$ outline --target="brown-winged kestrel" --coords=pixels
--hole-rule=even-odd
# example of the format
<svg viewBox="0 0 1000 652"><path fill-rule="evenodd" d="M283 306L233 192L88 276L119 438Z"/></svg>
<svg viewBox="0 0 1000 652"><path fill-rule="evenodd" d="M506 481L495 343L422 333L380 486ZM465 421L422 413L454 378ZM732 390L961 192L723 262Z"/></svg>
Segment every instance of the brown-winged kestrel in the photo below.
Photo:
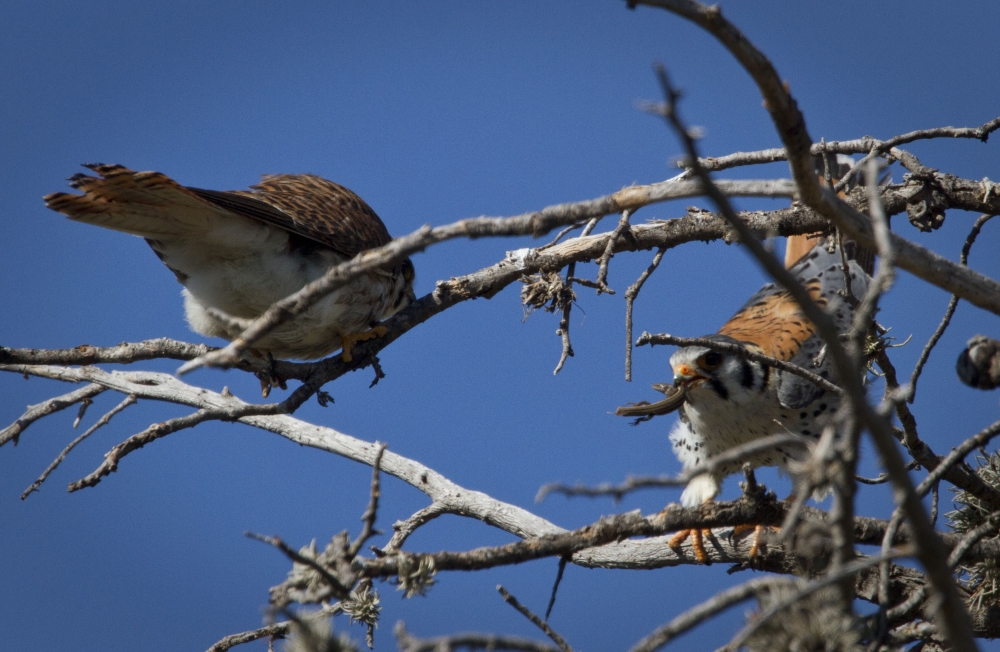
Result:
<svg viewBox="0 0 1000 652"><path fill-rule="evenodd" d="M345 187L310 174L285 174L266 176L248 191L215 191L183 186L157 171L137 172L118 165L86 164L98 177L81 173L70 178L70 185L84 194L53 193L44 198L47 206L75 220L142 237L182 284L187 320L194 332L231 340L274 303L324 275L327 270L367 250L387 244L392 239L380 218L359 196ZM373 270L323 298L302 315L279 326L253 344L277 358L316 359L342 348L344 360L349 360L353 342L373 336L369 329L413 301L414 268L409 258L390 268Z"/></svg>

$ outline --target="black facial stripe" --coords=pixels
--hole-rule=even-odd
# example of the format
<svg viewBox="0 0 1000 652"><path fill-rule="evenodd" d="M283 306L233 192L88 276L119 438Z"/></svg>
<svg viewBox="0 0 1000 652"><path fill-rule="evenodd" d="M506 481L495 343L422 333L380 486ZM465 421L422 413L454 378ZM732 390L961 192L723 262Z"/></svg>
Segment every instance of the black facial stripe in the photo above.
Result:
<svg viewBox="0 0 1000 652"><path fill-rule="evenodd" d="M753 369L749 361L744 358L740 358L741 370L742 370L741 385L744 387L749 389L753 387L754 379Z"/></svg>
<svg viewBox="0 0 1000 652"><path fill-rule="evenodd" d="M767 387L771 371L771 367L767 365L762 365L762 389Z"/></svg>
<svg viewBox="0 0 1000 652"><path fill-rule="evenodd" d="M727 400L729 396L728 391L718 379L714 378L708 379L708 383L721 399Z"/></svg>

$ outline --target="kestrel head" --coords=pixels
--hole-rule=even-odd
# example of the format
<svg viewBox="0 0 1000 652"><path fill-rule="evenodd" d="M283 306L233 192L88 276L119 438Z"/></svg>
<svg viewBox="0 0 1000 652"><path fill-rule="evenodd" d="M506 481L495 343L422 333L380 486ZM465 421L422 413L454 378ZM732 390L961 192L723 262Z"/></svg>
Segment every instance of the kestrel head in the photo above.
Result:
<svg viewBox="0 0 1000 652"><path fill-rule="evenodd" d="M688 401L696 403L719 401L727 401L737 403L753 400L766 385L770 374L770 369L738 355L723 353L701 346L687 346L677 350L670 358L673 375L674 386L683 391ZM724 335L712 335L707 338L722 343L734 344L744 346L741 342Z"/></svg>
<svg viewBox="0 0 1000 652"><path fill-rule="evenodd" d="M394 303L392 304L391 313L397 312L405 308L414 302L416 298L413 287L415 279L415 269L411 260L408 257L397 266L394 276L399 286Z"/></svg>

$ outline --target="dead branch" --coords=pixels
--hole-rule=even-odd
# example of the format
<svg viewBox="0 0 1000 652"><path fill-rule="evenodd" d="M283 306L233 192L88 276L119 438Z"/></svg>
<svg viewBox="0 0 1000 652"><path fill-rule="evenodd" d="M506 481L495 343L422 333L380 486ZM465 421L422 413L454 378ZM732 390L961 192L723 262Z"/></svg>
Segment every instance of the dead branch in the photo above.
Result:
<svg viewBox="0 0 1000 652"><path fill-rule="evenodd" d="M769 589L778 584L798 584L793 580L769 577L754 580L726 590L690 609L648 635L633 646L629 652L652 652L662 647L681 634L723 611L757 595L761 591Z"/></svg>
<svg viewBox="0 0 1000 652"><path fill-rule="evenodd" d="M568 644L563 637L557 633L544 621L522 604L501 585L497 585L497 589L504 601L510 605L545 633L559 648L563 652L574 652Z"/></svg>
<svg viewBox="0 0 1000 652"><path fill-rule="evenodd" d="M451 650L465 648L471 650L481 649L486 650L514 650L520 652L562 652L557 647L520 637L477 633L461 633L438 637L419 639L411 635L406 629L403 621L399 621L393 630L400 652L437 652L441 650Z"/></svg>
<svg viewBox="0 0 1000 652"><path fill-rule="evenodd" d="M649 266L627 290L625 295L626 301L626 348L625 371L625 380L631 382L633 327L633 314L634 302L646 281L658 267L667 248L660 247Z"/></svg>
<svg viewBox="0 0 1000 652"><path fill-rule="evenodd" d="M54 397L34 406L29 406L26 412L12 424L0 431L0 447L11 440L17 446L20 435L29 425L44 417L67 408L78 403L89 400L103 392L105 388L96 384L90 384L61 396Z"/></svg>
<svg viewBox="0 0 1000 652"><path fill-rule="evenodd" d="M21 495L21 499L24 500L39 487L75 447L101 427L110 422L111 418L131 405L136 403L135 395L128 395L122 402L104 415L92 426L68 444L43 472Z"/></svg>
<svg viewBox="0 0 1000 652"><path fill-rule="evenodd" d="M526 235L540 236L553 229L588 217L592 219L662 201L698 195L697 185L682 181L668 182L651 186L634 186L597 200L572 204L564 204L510 218L468 218L445 226L433 228L426 226L409 235L397 238L382 247L366 251L331 269L322 277L310 283L297 292L277 302L261 315L237 338L225 347L189 361L178 369L179 375L204 366L233 367L242 355L254 342L277 326L301 314L321 299L369 271L390 266L434 244L461 237L469 238ZM792 186L785 181L769 181L759 182L736 181L725 184L727 190L748 196L762 196L766 197L791 196Z"/></svg>
<svg viewBox="0 0 1000 652"><path fill-rule="evenodd" d="M760 438L727 450L723 453L709 457L702 463L674 477L664 476L656 478L629 478L622 486L604 485L592 488L580 486L569 487L556 483L547 484L540 488L535 498L536 502L541 502L551 493L558 493L568 496L581 495L595 497L609 494L619 501L624 495L638 488L661 487L684 487L691 479L699 475L712 473L721 467L739 461L763 451L779 446L803 444L803 438L792 433L781 433Z"/></svg>
<svg viewBox="0 0 1000 652"><path fill-rule="evenodd" d="M610 261L613 256L615 244L622 235L627 232L632 211L627 210L622 212L622 215L616 227L609 238L605 251L599 260L599 269L596 282L598 293L604 292L610 294L615 294L607 285L608 268Z"/></svg>
<svg viewBox="0 0 1000 652"><path fill-rule="evenodd" d="M570 318L573 302L572 300L564 300L559 325L556 333L561 339L561 354L552 375L557 375L562 369L568 358L574 355L570 337ZM573 297L572 290L572 285L575 279L576 260L568 264L566 273L565 288L564 292L569 297ZM594 217L585 226L580 237L587 237L598 224L600 217Z"/></svg>
<svg viewBox="0 0 1000 652"><path fill-rule="evenodd" d="M344 600L350 595L350 587L346 586L322 564L309 555L304 555L288 545L279 537L263 535L247 531L243 534L248 537L275 547L288 557L293 562L310 567L321 575L338 599ZM281 608L287 605L279 604Z"/></svg>
<svg viewBox="0 0 1000 652"><path fill-rule="evenodd" d="M388 444L376 442L374 443L378 448L372 467L372 476L370 492L370 500L362 517L363 527L357 538L351 544L348 550L348 555L352 558L356 556L367 541L377 533L374 527L377 516L380 494L380 483L381 461Z"/></svg>
<svg viewBox="0 0 1000 652"><path fill-rule="evenodd" d="M815 177L810 152L812 142L802 114L771 63L738 29L723 17L718 7L707 7L691 0L643 0L648 4L660 6L696 23L718 39L734 56L753 79L764 97L766 105L787 152L792 173L802 201L866 247L874 249L874 239L863 215L840 201L832 189L823 190ZM976 649L971 633L971 622L960 599L953 577L943 560L942 547L905 471L905 464L896 448L888 424L864 402L863 389L849 378L852 364L835 343L836 334L823 319L822 311L809 309L809 296L786 284L784 268L766 263L766 257L750 243L750 248L773 277L789 290L827 343L841 381L847 384L847 399L860 421L869 429L898 494L897 498L917 532L917 554L943 600L940 624L944 637L960 650L969 651ZM938 256L896 236L892 243L893 250L898 252L898 265L924 278L934 275L925 271ZM993 299L977 295L976 305L1000 307L1000 284L982 277L989 285L996 285ZM720 207L727 205L727 200L716 191L712 197ZM973 279L970 275L949 284L958 287ZM706 172L699 173L707 191L711 192ZM695 162L698 155L689 141L689 154ZM678 126L678 130L690 141L690 137Z"/></svg>
<svg viewBox="0 0 1000 652"><path fill-rule="evenodd" d="M883 155L895 147L919 140L943 138L955 138L976 139L986 143L990 134L1000 128L1000 116L974 128L962 128L946 127L918 130L895 136L884 141L868 137L854 140L813 143L810 148L810 155L820 156L825 153L844 154L870 154ZM699 163L708 171L719 171L736 167L785 161L787 157L785 148L773 148L751 152L739 152L718 157L699 158ZM679 167L690 168L690 164L684 159L678 162ZM866 160L861 160L855 166L860 170ZM850 177L850 172L843 177Z"/></svg>
<svg viewBox="0 0 1000 652"><path fill-rule="evenodd" d="M636 342L636 346L650 345L701 346L724 353L736 355L801 377L811 382L818 387L837 395L843 394L843 389L816 374L796 365L749 350L741 346L724 342L720 342L707 338L688 338L678 337L667 334L651 334L644 331Z"/></svg>
<svg viewBox="0 0 1000 652"><path fill-rule="evenodd" d="M952 295L941 321L921 352L910 378L910 388L907 402L911 404L915 401L917 385L919 378L932 350L943 335L948 326L957 307L959 299L956 295ZM986 222L995 216L986 214L979 217L975 222L966 240L960 255L959 264L968 265L968 256L974 243Z"/></svg>
<svg viewBox="0 0 1000 652"><path fill-rule="evenodd" d="M289 620L270 624L260 628L227 636L212 645L206 652L226 652L236 646L264 638L276 639L286 636L290 631L293 621ZM313 615L317 617L333 616L341 611L340 603L336 603L321 609Z"/></svg>

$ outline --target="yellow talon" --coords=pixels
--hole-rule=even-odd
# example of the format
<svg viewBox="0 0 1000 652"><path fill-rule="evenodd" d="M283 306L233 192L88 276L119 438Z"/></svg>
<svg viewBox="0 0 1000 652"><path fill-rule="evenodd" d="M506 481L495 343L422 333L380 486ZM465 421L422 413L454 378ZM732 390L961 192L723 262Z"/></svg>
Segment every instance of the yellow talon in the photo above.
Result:
<svg viewBox="0 0 1000 652"><path fill-rule="evenodd" d="M753 538L751 542L751 546L749 552L751 559L756 557L759 553L761 542L761 535L766 529L770 529L776 532L780 531L780 528L757 525L746 524L734 526L730 538L736 537L747 531L753 530Z"/></svg>
<svg viewBox="0 0 1000 652"><path fill-rule="evenodd" d="M351 351L355 343L372 339L383 336L387 333L387 328L382 325L378 325L368 330L360 333L355 333L342 336L342 353L341 357L343 362L352 362L352 358Z"/></svg>
<svg viewBox="0 0 1000 652"><path fill-rule="evenodd" d="M668 548L677 549L682 545L686 539L691 538L693 552L696 559L699 563L708 564L708 556L704 548L703 539L711 536L711 530L706 528L702 529L694 529L688 529L679 531L667 541Z"/></svg>

